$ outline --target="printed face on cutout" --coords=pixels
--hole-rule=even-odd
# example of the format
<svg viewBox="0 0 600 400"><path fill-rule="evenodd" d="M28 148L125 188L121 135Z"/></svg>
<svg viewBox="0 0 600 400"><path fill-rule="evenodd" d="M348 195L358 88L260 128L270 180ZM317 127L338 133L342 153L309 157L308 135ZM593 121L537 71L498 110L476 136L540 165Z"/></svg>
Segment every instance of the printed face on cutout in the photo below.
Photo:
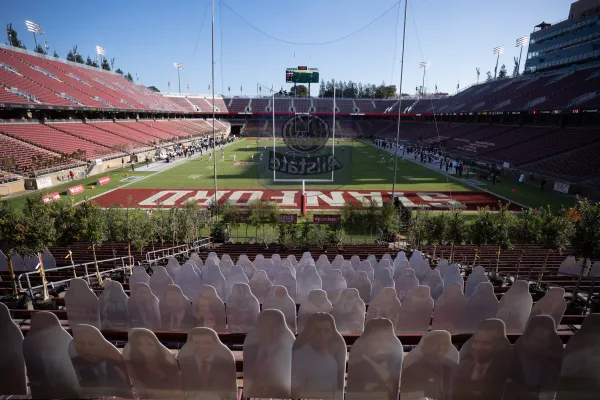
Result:
<svg viewBox="0 0 600 400"><path fill-rule="evenodd" d="M310 343L313 348L317 350L324 351L326 350L329 342L333 336L334 332L330 322L326 321L320 321L313 323L312 328L310 334Z"/></svg>
<svg viewBox="0 0 600 400"><path fill-rule="evenodd" d="M201 355L205 358L209 358L213 356L215 352L216 348L214 340L211 335L197 334L192 337L192 343L194 350L196 354Z"/></svg>
<svg viewBox="0 0 600 400"><path fill-rule="evenodd" d="M144 355L148 359L152 359L156 357L157 349L153 340L148 337L142 336L137 339L137 347L140 353Z"/></svg>
<svg viewBox="0 0 600 400"><path fill-rule="evenodd" d="M100 363L104 359L103 354L103 348L102 344L95 340L92 336L87 334L86 331L82 330L75 336L74 341L74 346L78 356L82 358L86 361L93 364Z"/></svg>
<svg viewBox="0 0 600 400"><path fill-rule="evenodd" d="M432 361L439 361L445 356L448 351L448 344L443 336L433 336L429 338L427 344L423 346L422 351L424 356Z"/></svg>
<svg viewBox="0 0 600 400"><path fill-rule="evenodd" d="M497 335L492 331L485 331L483 330L475 333L472 344L472 355L474 360L479 364L485 364L490 361L494 358L496 354L495 345L497 341Z"/></svg>

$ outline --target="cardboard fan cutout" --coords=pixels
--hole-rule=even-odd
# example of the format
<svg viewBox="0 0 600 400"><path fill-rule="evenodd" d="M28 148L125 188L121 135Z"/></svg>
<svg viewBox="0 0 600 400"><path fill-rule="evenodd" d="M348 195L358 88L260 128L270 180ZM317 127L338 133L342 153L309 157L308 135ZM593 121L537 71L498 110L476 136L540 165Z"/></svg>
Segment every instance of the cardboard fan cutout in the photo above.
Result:
<svg viewBox="0 0 600 400"><path fill-rule="evenodd" d="M244 371L244 395L251 398L291 398L292 348L295 339L294 334L287 328L283 313L277 309L263 310L259 316L257 326L248 333L243 345Z"/></svg>
<svg viewBox="0 0 600 400"><path fill-rule="evenodd" d="M237 400L237 389L235 360L233 354L220 340L216 332L208 328L194 328L189 333L186 342L179 352L177 359L181 375L183 388L186 400Z"/></svg>
<svg viewBox="0 0 600 400"><path fill-rule="evenodd" d="M93 398L115 396L125 398L133 398L132 387L125 362L123 356L116 347L106 340L98 329L90 325L79 325L73 328L73 338L68 348L68 353L79 382L83 396Z"/></svg>
<svg viewBox="0 0 600 400"><path fill-rule="evenodd" d="M467 299L467 309L464 320L465 320L465 332L467 333L474 332L482 322L488 319L496 317L499 303L494 291L493 285L487 281L479 284L473 295Z"/></svg>
<svg viewBox="0 0 600 400"><path fill-rule="evenodd" d="M315 313L309 317L305 329L298 336L294 343L292 351L292 398L301 398L343 400L343 396L346 356L346 345L344 339L337 330L333 317L329 314L323 313Z"/></svg>
<svg viewBox="0 0 600 400"><path fill-rule="evenodd" d="M459 360L459 353L452 344L450 335L447 331L433 330L424 335L416 348L409 353L404 361L401 377L401 398L413 398L417 396L438 399L449 398L453 375Z"/></svg>
<svg viewBox="0 0 600 400"><path fill-rule="evenodd" d="M395 283L393 279L391 270L387 269L376 269L374 275L374 280L372 284L371 299L375 299L381 291L382 289L387 288L395 288Z"/></svg>
<svg viewBox="0 0 600 400"><path fill-rule="evenodd" d="M351 348L348 363L347 400L394 400L398 398L400 382L400 377L403 359L403 348L401 343L395 335L391 322L387 319L373 319L367 323L364 333L359 337Z"/></svg>
<svg viewBox="0 0 600 400"><path fill-rule="evenodd" d="M556 399L561 400L581 399L588 400L596 399L600 390L600 314L591 314L586 317L583 323L580 330L573 335L569 340L564 350L564 358L562 363Z"/></svg>
<svg viewBox="0 0 600 400"><path fill-rule="evenodd" d="M366 305L369 303L371 298L372 284L368 277L367 272L363 271L357 271L355 275L355 279L349 287L357 289L360 297Z"/></svg>
<svg viewBox="0 0 600 400"><path fill-rule="evenodd" d="M510 367L510 383L506 386L505 397L518 399L527 398L553 398L556 391L563 359L563 347L562 342L556 332L553 319L547 315L538 315L530 321L525 331L514 344L514 360Z"/></svg>
<svg viewBox="0 0 600 400"><path fill-rule="evenodd" d="M463 333L466 329L465 319L467 308L467 300L463 293L459 284L451 283L445 286L444 292L435 303L432 325L432 330L446 330L452 334Z"/></svg>
<svg viewBox="0 0 600 400"><path fill-rule="evenodd" d="M149 286L143 283L135 283L132 288L131 295L128 300L127 304L130 321L130 326L134 328L144 328L152 330L160 330L161 326L161 323L158 298L152 293Z"/></svg>
<svg viewBox="0 0 600 400"><path fill-rule="evenodd" d="M395 330L399 316L401 307L400 302L397 297L395 289L392 287L386 287L379 292L378 296L373 299L369 305L366 316L366 322L376 318L388 318L392 323Z"/></svg>
<svg viewBox="0 0 600 400"><path fill-rule="evenodd" d="M354 269L351 264L350 261L344 260L340 265L339 269L341 270L342 276L346 282L349 288L352 282L355 278L355 273Z"/></svg>
<svg viewBox="0 0 600 400"><path fill-rule="evenodd" d="M211 265L207 265L206 270L203 275L203 284L209 285L214 287L218 295L222 300L226 301L227 297L226 288L226 280L218 266L213 264L209 264Z"/></svg>
<svg viewBox="0 0 600 400"><path fill-rule="evenodd" d="M310 292L306 301L300 305L298 313L298 333L302 332L309 317L313 314L320 312L327 313L331 313L333 306L327 297L327 293L319 288Z"/></svg>
<svg viewBox="0 0 600 400"><path fill-rule="evenodd" d="M413 294L413 292L418 285L419 287L419 281L415 275L415 271L411 268L406 268L408 269L403 270L402 274L395 282L395 286L398 297L401 302L402 303Z"/></svg>
<svg viewBox="0 0 600 400"><path fill-rule="evenodd" d="M232 294L230 297L229 301L226 305L227 321L229 332L234 333L247 333L255 327L260 310L260 305L258 300L252 293L249 286L246 284L236 284L232 289Z"/></svg>
<svg viewBox="0 0 600 400"><path fill-rule="evenodd" d="M31 320L31 327L23 342L23 355L25 360L28 379L33 399L77 399L81 398L79 383L68 353L68 348L72 338L62 327L56 315L46 311L42 311L34 314Z"/></svg>
<svg viewBox="0 0 600 400"><path fill-rule="evenodd" d="M328 297L334 305L338 302L343 291L347 289L347 285L345 280L343 278L340 270L332 270L325 275L321 277L322 281L322 289L327 292Z"/></svg>
<svg viewBox="0 0 600 400"><path fill-rule="evenodd" d="M230 271L234 264L231 260L222 259L219 264L219 268L221 271L224 277L228 278L226 277L229 275Z"/></svg>
<svg viewBox="0 0 600 400"><path fill-rule="evenodd" d="M189 260L193 261L194 263L197 267L202 268L204 264L202 261L202 260L196 252L192 252L190 255Z"/></svg>
<svg viewBox="0 0 600 400"><path fill-rule="evenodd" d="M305 302L308 297L309 293L314 290L318 290L322 289L322 278L318 274L315 267L311 265L305 267L302 271L298 271L297 276L297 302L301 304Z"/></svg>
<svg viewBox="0 0 600 400"><path fill-rule="evenodd" d="M202 279L200 274L199 276L197 272L192 265L187 263L182 266L174 280L176 284L180 287L184 295L193 302L197 298L202 284Z"/></svg>
<svg viewBox="0 0 600 400"><path fill-rule="evenodd" d="M361 263L355 269L356 272L362 271L366 272L368 277L371 282L373 282L374 278L374 270L369 260L363 260L365 261L361 261Z"/></svg>
<svg viewBox="0 0 600 400"><path fill-rule="evenodd" d="M194 318L196 327L203 327L212 329L218 332L226 332L226 322L225 305L221 299L218 296L214 287L207 285L202 285L200 288L199 294L193 306L194 308Z"/></svg>
<svg viewBox="0 0 600 400"><path fill-rule="evenodd" d="M558 287L551 287L540 300L533 305L529 319L530 320L538 315L548 315L552 317L557 329L565 312L567 306L564 298L566 289Z"/></svg>
<svg viewBox="0 0 600 400"><path fill-rule="evenodd" d="M477 287L480 283L489 282L489 279L486 274L484 268L480 266L475 266L466 281L465 293L467 297L472 296L475 291L476 291Z"/></svg>
<svg viewBox="0 0 600 400"><path fill-rule="evenodd" d="M167 272L166 268L161 266L155 266L154 271L150 279L149 285L152 292L157 298L161 298L168 285L173 284L173 280Z"/></svg>
<svg viewBox="0 0 600 400"><path fill-rule="evenodd" d="M165 268L168 274L174 282L181 267L179 263L175 258L172 257L168 259L168 262Z"/></svg>
<svg viewBox="0 0 600 400"><path fill-rule="evenodd" d="M132 273L129 279L130 290L132 290L131 288L133 287L135 283L144 283L148 285L150 281L150 277L147 273L144 267L140 265L136 265L132 267Z"/></svg>
<svg viewBox="0 0 600 400"><path fill-rule="evenodd" d="M296 301L297 297L297 282L295 277L292 272L293 267L286 266L282 265L277 270L277 272L273 281L273 285L284 286L292 300Z"/></svg>
<svg viewBox="0 0 600 400"><path fill-rule="evenodd" d="M461 288L461 292L464 292L464 279L460 272L460 266L457 264L451 264L448 268L443 278L442 277L445 286L452 284L458 284Z"/></svg>
<svg viewBox="0 0 600 400"><path fill-rule="evenodd" d="M436 269L430 271L427 275L423 284L430 288L430 293L435 302L441 296L444 290L444 283L440 275L440 271Z"/></svg>
<svg viewBox="0 0 600 400"><path fill-rule="evenodd" d="M242 266L243 271L246 276L249 280L252 279L253 276L256 271L256 269L254 265L248 260L238 260L238 265Z"/></svg>
<svg viewBox="0 0 600 400"><path fill-rule="evenodd" d="M285 287L276 285L271 288L267 297L263 305L263 310L270 309L275 309L279 310L284 314L287 326L294 334L297 330L296 321L296 305L293 299L289 296Z"/></svg>
<svg viewBox="0 0 600 400"><path fill-rule="evenodd" d="M0 378L0 392L4 395L27 395L27 387L25 367L25 362L23 354L23 335L20 329L11 318L8 308L4 303L0 303Z"/></svg>
<svg viewBox="0 0 600 400"><path fill-rule="evenodd" d="M229 297L231 294L232 289L235 284L242 283L248 284L249 280L243 271L242 267L239 265L234 265L230 267L230 268L226 278L226 295L225 302L227 302Z"/></svg>
<svg viewBox="0 0 600 400"><path fill-rule="evenodd" d="M401 307L396 330L397 334L423 334L429 330L431 318L434 307L434 302L430 295L429 287L425 286L418 286L413 290L413 295L404 301Z"/></svg>
<svg viewBox="0 0 600 400"><path fill-rule="evenodd" d="M188 331L194 327L194 316L191 302L187 297L186 298L178 285L169 285L165 291L162 298L159 301L159 308L161 319L161 329L167 331Z"/></svg>
<svg viewBox="0 0 600 400"><path fill-rule="evenodd" d="M85 324L94 326L100 329L100 323L99 302L97 297L89 287L86 281L80 278L75 278L70 281L69 288L65 295L65 304L70 327L72 328L79 324Z"/></svg>
<svg viewBox="0 0 600 400"><path fill-rule="evenodd" d="M132 328L129 332L129 342L124 346L123 354L136 397L148 399L183 399L181 379L177 362L174 355L164 346L158 340L152 331L142 328Z"/></svg>
<svg viewBox="0 0 600 400"><path fill-rule="evenodd" d="M127 304L128 300L128 296L124 291L122 286L118 281L110 280L104 280L104 289L98 298L101 323L101 329L106 330L128 330L130 326L130 321Z"/></svg>
<svg viewBox="0 0 600 400"><path fill-rule="evenodd" d="M501 400L504 392L504 388L509 375L512 359L512 347L506 336L504 323L497 319L487 319L478 326L473 336L461 347L459 364L453 382L453 398L466 399L480 398L494 400Z"/></svg>
<svg viewBox="0 0 600 400"><path fill-rule="evenodd" d="M528 282L520 280L514 282L510 288L501 298L499 302L498 309L497 318L503 320L506 326L507 333L523 333L532 309L533 301L529 290Z"/></svg>
<svg viewBox="0 0 600 400"><path fill-rule="evenodd" d="M353 288L350 288L343 291L339 302L335 304L331 313L335 319L338 331L343 334L360 334L364 331L365 315L365 304L360 297L357 289Z"/></svg>
<svg viewBox="0 0 600 400"><path fill-rule="evenodd" d="M264 270L257 270L257 271L249 282L249 286L253 295L257 298L260 303L264 302L267 296L272 285L272 281L268 277Z"/></svg>

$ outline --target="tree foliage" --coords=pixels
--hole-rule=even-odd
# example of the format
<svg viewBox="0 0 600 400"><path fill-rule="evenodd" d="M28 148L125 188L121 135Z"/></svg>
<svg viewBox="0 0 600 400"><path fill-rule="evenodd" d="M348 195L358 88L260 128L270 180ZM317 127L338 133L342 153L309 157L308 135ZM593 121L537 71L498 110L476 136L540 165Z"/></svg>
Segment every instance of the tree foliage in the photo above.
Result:
<svg viewBox="0 0 600 400"><path fill-rule="evenodd" d="M101 208L93 201L85 201L76 208L75 215L75 219L78 223L77 239L91 243L95 245L101 245L107 237L107 230L106 228L107 220Z"/></svg>
<svg viewBox="0 0 600 400"><path fill-rule="evenodd" d="M59 55L56 50L54 50L53 55L54 56L52 57L59 58Z"/></svg>
<svg viewBox="0 0 600 400"><path fill-rule="evenodd" d="M125 78L131 82L133 82L133 75L132 77L131 73L128 72L125 76Z"/></svg>
<svg viewBox="0 0 600 400"><path fill-rule="evenodd" d="M17 30L14 30L11 23L10 22L7 26L7 36L8 44L19 48L26 49L26 46L18 39L18 35L16 31Z"/></svg>
<svg viewBox="0 0 600 400"><path fill-rule="evenodd" d="M114 71L117 73L121 75L125 74L124 73L120 68L118 68Z"/></svg>
<svg viewBox="0 0 600 400"><path fill-rule="evenodd" d="M397 97L397 89L395 85L386 85L384 81L381 85L369 84L364 84L360 82L356 83L351 81L336 81L332 80L325 82L323 79L320 84L318 97L333 97L335 87L336 97L351 98L375 98L380 99L393 98Z"/></svg>
<svg viewBox="0 0 600 400"><path fill-rule="evenodd" d="M101 64L101 68L104 70L111 71L111 68L109 63L107 59L103 57L102 60Z"/></svg>
<svg viewBox="0 0 600 400"><path fill-rule="evenodd" d="M290 96L299 97L308 97L308 87L302 84L300 84L291 87L289 93Z"/></svg>
<svg viewBox="0 0 600 400"><path fill-rule="evenodd" d="M444 243L447 235L447 219L446 214L442 212L443 213L430 214L427 219L426 224L426 229L424 234L425 238L429 244L433 244L438 245Z"/></svg>
<svg viewBox="0 0 600 400"><path fill-rule="evenodd" d="M47 52L41 44L36 44L38 45L34 48L34 52L45 55L47 55Z"/></svg>
<svg viewBox="0 0 600 400"><path fill-rule="evenodd" d="M577 215L575 219L574 230L571 242L575 255L589 260L596 259L600 259L600 204L595 204L585 199L580 199L576 206L576 211Z"/></svg>
<svg viewBox="0 0 600 400"><path fill-rule="evenodd" d="M82 64L84 64L84 60L82 56L78 53L77 52L77 46L74 46L73 49L68 51L66 58L68 61L75 62Z"/></svg>
<svg viewBox="0 0 600 400"><path fill-rule="evenodd" d="M148 86L147 88L155 92L160 92L160 90L155 86Z"/></svg>
<svg viewBox="0 0 600 400"><path fill-rule="evenodd" d="M96 60L93 60L88 56L85 63L86 65L91 66L98 68L98 64Z"/></svg>
<svg viewBox="0 0 600 400"><path fill-rule="evenodd" d="M494 217L489 207L478 207L477 216L471 225L470 230L470 242L479 245L492 243L495 235L494 222Z"/></svg>
<svg viewBox="0 0 600 400"><path fill-rule="evenodd" d="M562 251L570 244L570 240L573 235L574 229L574 222L568 219L565 213L555 213L549 206L541 211L540 230L538 238L538 244L548 249L556 251Z"/></svg>
<svg viewBox="0 0 600 400"><path fill-rule="evenodd" d="M499 79L503 79L507 77L507 73L506 66L503 64L500 69L498 73L498 77Z"/></svg>
<svg viewBox="0 0 600 400"><path fill-rule="evenodd" d="M489 82L493 80L493 77L490 71L487 71L486 76L486 82Z"/></svg>

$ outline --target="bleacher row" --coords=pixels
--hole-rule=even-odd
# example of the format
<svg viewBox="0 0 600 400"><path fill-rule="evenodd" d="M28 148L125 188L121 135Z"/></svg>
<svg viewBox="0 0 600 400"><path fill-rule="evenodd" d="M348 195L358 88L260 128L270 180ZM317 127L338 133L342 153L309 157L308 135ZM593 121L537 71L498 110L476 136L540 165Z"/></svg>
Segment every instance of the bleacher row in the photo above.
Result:
<svg viewBox="0 0 600 400"><path fill-rule="evenodd" d="M418 251L408 261L401 252L393 261L389 255L344 261L340 255L330 263L326 254L315 261L307 252L297 262L295 257L256 257L253 263L244 254L234 265L229 255L209 253L203 262L194 252L182 267L172 258L166 267L155 267L151 277L140 267L134 267L129 298L118 281L105 281L105 289L98 298L81 278L72 280L64 298L67 311L34 312L30 327L3 323L6 349L22 348L33 398L62 398L112 396L131 397L131 384L137 398L181 398L182 390L194 398L250 398L321 398L342 399L345 387L347 398L363 399L394 398L399 386L404 398L474 398L483 391L485 398L509 399L559 395L589 395L596 388L599 371L581 367L582 348L593 351L600 328L598 318L588 317L578 334L572 337L570 324L582 325L584 318L562 317L566 307L563 289L553 288L534 305L525 281L516 281L498 303L481 267L477 267L465 283L457 270L445 262L432 271ZM390 269L413 272L412 277L427 275L412 291L382 286L366 310L359 288L331 287L327 277L353 267L365 280L374 265L374 290L383 270L391 277ZM256 283L276 269L275 283L293 270L298 278L298 296L308 277L322 277L322 290L313 287L297 309L285 286L274 285L266 291L261 313L258 296L263 288ZM219 384L208 385L201 362L205 358L214 359L217 347L229 364ZM25 389L25 374L18 350L0 366L12 365L11 384L0 385L4 393L11 388ZM82 360L97 366L107 360L119 361L124 373L113 375L113 381ZM473 362L491 362L478 358L495 353L488 378L474 378ZM446 287L435 302L431 297L437 290L432 275ZM73 341L56 316L67 319ZM121 347L129 337L122 356L105 338ZM0 308L0 321L10 321L8 310ZM402 345L419 345L405 356ZM219 343L219 339L234 349L234 355ZM194 370L186 357L197 357ZM452 344L463 344L460 354ZM266 346L264 355L255 346ZM320 356L330 354L337 362ZM351 343L349 359L345 349ZM165 364L149 366L149 361ZM485 345L478 341L494 339ZM21 331L27 335L23 343Z"/></svg>
<svg viewBox="0 0 600 400"><path fill-rule="evenodd" d="M595 127L571 127L561 128L557 126L524 126L499 124L495 125L475 123L450 123L446 122L426 123L406 121L401 123L400 139L429 146L440 147L453 154L501 164L507 162L514 166L518 166L528 170L579 180L588 179L595 176L600 168L600 161L597 156L600 146L600 138ZM356 121L362 132L370 132L381 137L395 137L397 130L396 121Z"/></svg>
<svg viewBox="0 0 600 400"><path fill-rule="evenodd" d="M68 155L80 149L85 153L79 162L101 158L107 159L151 150L163 146L163 144L206 135L212 131L212 120L198 119L173 119L169 120L109 121L64 122L28 123L0 123L0 169L4 168L1 160L8 159L15 160L11 172L26 176L34 171L33 157L39 157L46 160L52 160L61 155ZM77 164L77 160L62 160L62 164L53 167L65 168ZM216 120L215 127L220 133L230 124Z"/></svg>

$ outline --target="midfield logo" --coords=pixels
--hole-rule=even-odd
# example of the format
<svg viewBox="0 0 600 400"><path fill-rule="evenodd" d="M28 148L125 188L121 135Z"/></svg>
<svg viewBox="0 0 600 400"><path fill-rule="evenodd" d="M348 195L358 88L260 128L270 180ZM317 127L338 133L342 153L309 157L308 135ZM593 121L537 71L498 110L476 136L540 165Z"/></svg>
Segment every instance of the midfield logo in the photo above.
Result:
<svg viewBox="0 0 600 400"><path fill-rule="evenodd" d="M296 115L285 122L282 128L282 138L289 151L285 153L279 153L275 151L269 151L269 169L285 174L306 176L332 172L343 168L342 164L336 159L335 155L327 150L326 145L330 136L329 126L324 120L316 116L304 115Z"/></svg>

